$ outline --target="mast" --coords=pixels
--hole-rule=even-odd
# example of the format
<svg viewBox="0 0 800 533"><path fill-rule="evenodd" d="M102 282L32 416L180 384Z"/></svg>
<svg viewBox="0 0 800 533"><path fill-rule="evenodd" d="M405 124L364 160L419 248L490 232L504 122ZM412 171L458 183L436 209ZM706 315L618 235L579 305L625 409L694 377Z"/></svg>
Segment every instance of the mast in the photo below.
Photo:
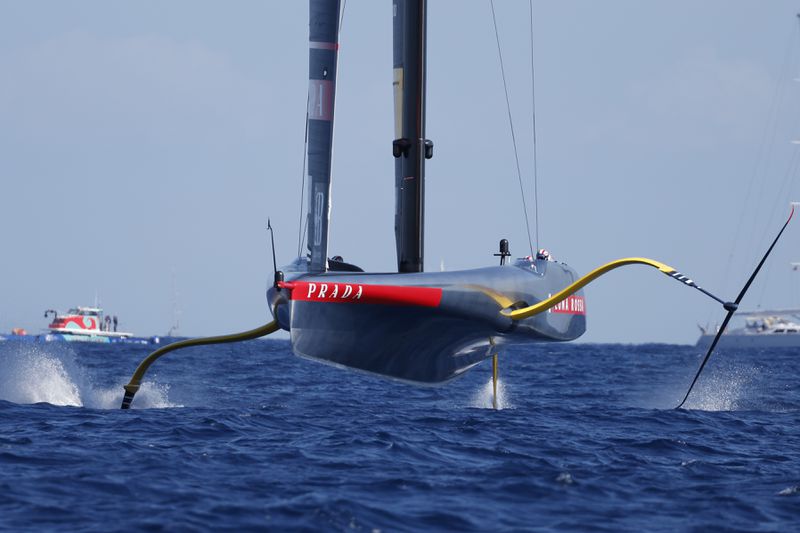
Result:
<svg viewBox="0 0 800 533"><path fill-rule="evenodd" d="M395 158L395 179L396 199L395 228L398 268L399 272L423 272L424 238L424 192L425 160L432 157L433 143L425 138L426 41L427 0L393 0L393 52L395 120L395 139L393 143L393 154Z"/></svg>
<svg viewBox="0 0 800 533"><path fill-rule="evenodd" d="M308 103L308 174L309 178L308 247L311 256L310 269L313 273L327 271L327 259L330 211L331 169L336 73L338 50L338 31L340 8L340 0L309 0L309 80Z"/></svg>

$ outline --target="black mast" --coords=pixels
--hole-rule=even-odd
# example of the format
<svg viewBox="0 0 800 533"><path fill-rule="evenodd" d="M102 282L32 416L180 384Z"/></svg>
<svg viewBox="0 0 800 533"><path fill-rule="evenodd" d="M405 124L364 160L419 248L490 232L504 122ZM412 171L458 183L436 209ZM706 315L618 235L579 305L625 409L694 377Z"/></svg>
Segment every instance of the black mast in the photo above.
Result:
<svg viewBox="0 0 800 533"><path fill-rule="evenodd" d="M396 205L395 228L399 272L423 272L424 232L424 194L425 160L432 157L433 142L425 139L426 40L427 0L393 0L394 73L395 123L395 139L393 143L393 154L396 159L395 166Z"/></svg>
<svg viewBox="0 0 800 533"><path fill-rule="evenodd" d="M309 82L308 105L308 169L309 183L308 248L311 256L310 269L313 272L327 271L328 231L330 212L331 163L332 153L333 129L340 6L339 0L309 0Z"/></svg>

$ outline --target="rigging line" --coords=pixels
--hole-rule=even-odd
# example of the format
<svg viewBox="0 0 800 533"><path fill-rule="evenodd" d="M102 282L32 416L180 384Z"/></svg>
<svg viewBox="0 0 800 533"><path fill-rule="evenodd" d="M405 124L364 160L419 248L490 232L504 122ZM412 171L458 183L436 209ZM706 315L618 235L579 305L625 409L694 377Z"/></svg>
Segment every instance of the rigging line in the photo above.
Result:
<svg viewBox="0 0 800 533"><path fill-rule="evenodd" d="M490 4L500 64L508 115L516 165L518 179L520 187L524 213L529 245L531 252L531 257L535 257L533 248L529 220L524 188L521 173L517 146L508 91L500 42L493 0L490 0Z"/></svg>
<svg viewBox="0 0 800 533"><path fill-rule="evenodd" d="M795 150L783 183L778 192L776 203L785 198L791 189L791 185L794 180L793 178L797 175L798 166L800 166L800 151ZM757 303L760 306L766 292L767 284L762 284ZM771 266L769 263L766 267L766 277L769 277ZM769 219L770 226L772 224L775 216L773 212ZM766 238L766 230L762 233Z"/></svg>
<svg viewBox="0 0 800 533"><path fill-rule="evenodd" d="M535 82L534 49L533 6L533 0L529 0L530 26L530 49L531 71L531 90L532 112L533 153L534 200L535 234L536 250L540 250L539 227L539 206L538 183L537 160L536 114L535 95Z"/></svg>
<svg viewBox="0 0 800 533"><path fill-rule="evenodd" d="M791 193L793 185L796 179L798 168L800 165L800 150L794 148L789 163L784 175L780 188L778 188L772 205L777 205L782 201ZM773 211L767 220L770 227L774 222L775 214ZM761 241L765 240L769 228L765 227L762 231L761 236ZM754 226L753 234L756 230ZM792 121L797 122L796 119Z"/></svg>
<svg viewBox="0 0 800 533"><path fill-rule="evenodd" d="M789 71L792 66L792 57L796 46L796 38L798 34L798 24L794 24L789 37L775 92L766 127L771 129L765 129L757 160L748 189L748 193L752 189L757 178L761 177L762 181L769 174L773 159L772 154L775 147L775 140L777 135L779 118L779 109L784 101L787 87L787 81L791 79ZM757 238L758 226L756 219L750 227L749 238L746 242L749 248L764 241L774 221L775 212L778 213L779 198L776 198L769 221L763 228L760 238ZM767 187L759 186L757 199L753 205L759 206L765 198ZM745 207L750 199L746 198ZM766 137L769 133L769 142Z"/></svg>
<svg viewBox="0 0 800 533"><path fill-rule="evenodd" d="M310 95L307 95L307 106L305 126L303 158L301 188L300 211L300 215L298 231L298 241L297 256L301 256L302 246L302 241L304 237L304 230L305 224L303 224L305 183L308 145L309 116L308 111L308 107L310 99Z"/></svg>
<svg viewBox="0 0 800 533"><path fill-rule="evenodd" d="M794 41L798 26L794 25L787 38L783 59L781 63L760 140L751 172L741 211L745 213L750 212L751 198L756 180L761 175L766 174L766 169L762 170L765 161L771 160L771 153L774 146L778 127L778 108L781 101L783 101L786 88L786 81L789 77L789 69L795 45ZM735 258L739 252L739 245L743 239L738 238L742 234L745 217L738 217L736 228L733 232L733 240L725 267L721 286L725 291L729 288L731 276L731 266L736 263ZM750 238L747 242L748 248L757 242L763 242L766 237L766 230L760 241L754 241L755 222L751 230ZM710 308L705 323L709 323L714 312ZM771 221L765 228L771 227Z"/></svg>
<svg viewBox="0 0 800 533"><path fill-rule="evenodd" d="M794 149L788 166L785 172L781 186L776 195L772 205L777 207L784 199L784 191L788 194L791 190L796 177L798 164L798 150ZM794 116L790 123L797 124L798 112L800 110L796 109ZM776 214L774 209L769 219L769 225L773 224ZM765 227L762 231L762 240L767 236L769 227ZM796 146L800 141L793 140L792 145ZM762 195L759 196L759 204L765 188L762 188ZM753 234L755 234L755 225L753 229Z"/></svg>
<svg viewBox="0 0 800 533"><path fill-rule="evenodd" d="M306 217L306 218L303 225L302 239L300 240L305 241L309 223L309 217ZM298 257L302 257L299 255L298 253Z"/></svg>

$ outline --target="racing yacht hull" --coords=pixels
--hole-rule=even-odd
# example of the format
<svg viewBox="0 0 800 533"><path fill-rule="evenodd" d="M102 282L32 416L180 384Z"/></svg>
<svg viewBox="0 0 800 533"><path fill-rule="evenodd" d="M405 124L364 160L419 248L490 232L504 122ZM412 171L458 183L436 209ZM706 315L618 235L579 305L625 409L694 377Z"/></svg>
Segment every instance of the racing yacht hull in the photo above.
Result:
<svg viewBox="0 0 800 533"><path fill-rule="evenodd" d="M454 272L387 274L330 272L319 274L301 274L290 278L268 292L270 306L281 327L290 332L293 351L296 355L414 383L441 383L454 378L494 353L497 345L522 342L570 341L582 335L586 328L585 301L581 291L547 312L516 321L502 314L501 310L528 306L548 298L577 279L575 272L565 264L552 261L522 261L517 264Z"/></svg>

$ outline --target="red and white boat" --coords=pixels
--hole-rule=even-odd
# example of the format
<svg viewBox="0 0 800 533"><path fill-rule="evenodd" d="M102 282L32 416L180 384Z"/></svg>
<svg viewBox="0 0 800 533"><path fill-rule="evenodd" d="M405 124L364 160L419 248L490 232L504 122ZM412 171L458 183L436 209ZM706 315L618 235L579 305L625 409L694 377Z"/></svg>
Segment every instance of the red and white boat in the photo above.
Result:
<svg viewBox="0 0 800 533"><path fill-rule="evenodd" d="M101 342L113 339L125 339L133 337L133 333L116 331L117 325L110 316L104 316L102 308L94 307L79 307L70 309L67 313L60 314L54 310L45 310L45 319L52 314L53 318L47 329L49 333L74 336L73 340L97 340Z"/></svg>
<svg viewBox="0 0 800 533"><path fill-rule="evenodd" d="M73 342L144 344L160 344L160 339L157 335L147 338L135 337L133 333L117 331L118 321L116 316L104 315L103 310L97 307L77 307L71 309L66 313L60 313L52 309L45 311L45 319L52 315L52 321L42 334L29 335L23 328L13 328L10 334L0 334L0 341L35 342L58 342L62 341Z"/></svg>

